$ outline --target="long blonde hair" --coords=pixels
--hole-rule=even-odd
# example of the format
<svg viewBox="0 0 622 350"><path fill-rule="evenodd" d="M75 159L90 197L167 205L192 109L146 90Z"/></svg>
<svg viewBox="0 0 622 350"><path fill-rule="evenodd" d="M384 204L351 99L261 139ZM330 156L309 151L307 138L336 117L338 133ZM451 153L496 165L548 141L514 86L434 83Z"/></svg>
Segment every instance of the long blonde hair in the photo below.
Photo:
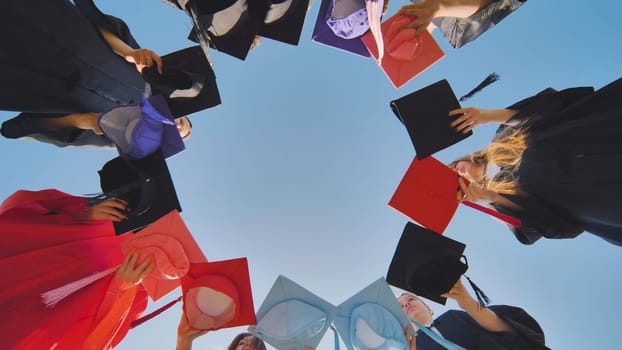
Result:
<svg viewBox="0 0 622 350"><path fill-rule="evenodd" d="M468 161L484 167L484 171L481 178L476 179L472 179L472 182L497 193L508 194L515 194L517 191L517 182L516 173L520 166L523 153L526 148L526 134L522 130L515 128L508 128L501 131L489 146L483 149L454 160L454 161L448 165L454 169L459 161ZM491 179L486 179L485 168L490 161L500 167L501 171Z"/></svg>

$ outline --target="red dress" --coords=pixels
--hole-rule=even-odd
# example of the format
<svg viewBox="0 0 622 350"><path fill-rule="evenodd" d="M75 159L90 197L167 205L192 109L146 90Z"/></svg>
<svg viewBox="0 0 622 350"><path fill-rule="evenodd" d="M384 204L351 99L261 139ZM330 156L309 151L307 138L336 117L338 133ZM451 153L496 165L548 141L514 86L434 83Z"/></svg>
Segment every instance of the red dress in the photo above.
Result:
<svg viewBox="0 0 622 350"><path fill-rule="evenodd" d="M124 258L119 245L127 236L115 236L112 223L106 220L87 222L76 222L70 214L85 210L85 198L76 197L54 190L38 191L19 191L8 198L0 207L0 298L1 330L0 349L85 349L85 341L89 338L89 349L108 349L121 341L129 329L129 323L140 316L147 304L147 296L142 287L134 287L120 291L118 281L112 273L82 288L50 307L42 303L41 294L94 274L120 265Z"/></svg>

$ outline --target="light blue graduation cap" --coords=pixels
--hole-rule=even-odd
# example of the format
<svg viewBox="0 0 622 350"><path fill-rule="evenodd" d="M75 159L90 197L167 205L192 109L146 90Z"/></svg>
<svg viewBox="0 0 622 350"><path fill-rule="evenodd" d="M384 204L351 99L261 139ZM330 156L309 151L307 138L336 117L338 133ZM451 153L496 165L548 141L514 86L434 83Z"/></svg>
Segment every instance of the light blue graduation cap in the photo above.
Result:
<svg viewBox="0 0 622 350"><path fill-rule="evenodd" d="M257 324L248 328L249 332L263 340L279 350L290 350L294 349L303 350L305 346L316 348L324 334L331 324L337 312L336 307L285 277L280 275L276 280L256 315Z"/></svg>
<svg viewBox="0 0 622 350"><path fill-rule="evenodd" d="M410 323L385 280L382 277L338 306L337 316L334 323L337 330L348 350L408 350L408 344L404 334L405 327L411 327Z"/></svg>

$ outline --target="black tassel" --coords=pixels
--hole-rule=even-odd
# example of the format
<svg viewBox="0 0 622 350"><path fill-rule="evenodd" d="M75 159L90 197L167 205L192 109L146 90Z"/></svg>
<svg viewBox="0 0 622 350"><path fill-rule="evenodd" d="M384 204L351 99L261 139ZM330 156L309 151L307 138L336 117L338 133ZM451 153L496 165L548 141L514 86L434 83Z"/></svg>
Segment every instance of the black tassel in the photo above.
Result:
<svg viewBox="0 0 622 350"><path fill-rule="evenodd" d="M490 304L491 301L481 289L474 283L473 283L469 277L465 275L468 281L475 293L479 303L482 307L486 307L486 305Z"/></svg>
<svg viewBox="0 0 622 350"><path fill-rule="evenodd" d="M499 80L500 79L500 75L496 73L493 72L484 79L481 83L468 93L460 98L461 102L465 101L487 86Z"/></svg>

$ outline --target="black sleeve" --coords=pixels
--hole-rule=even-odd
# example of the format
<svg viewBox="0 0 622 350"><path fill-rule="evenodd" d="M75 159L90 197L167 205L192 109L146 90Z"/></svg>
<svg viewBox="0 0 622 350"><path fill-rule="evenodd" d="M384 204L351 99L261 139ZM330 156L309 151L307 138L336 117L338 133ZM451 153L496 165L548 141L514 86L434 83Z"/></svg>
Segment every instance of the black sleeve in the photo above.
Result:
<svg viewBox="0 0 622 350"><path fill-rule="evenodd" d="M524 244L532 244L542 237L557 239L573 238L579 235L583 230L580 224L573 219L538 200L535 196L527 198L519 195L506 195L502 194L502 196L519 206L523 210L513 210L497 205L493 204L493 207L500 212L514 217L521 220L521 226L516 228L509 227L517 239Z"/></svg>
<svg viewBox="0 0 622 350"><path fill-rule="evenodd" d="M74 2L80 11L95 28L103 28L109 31L119 38L128 45L137 50L140 46L132 35L129 28L125 22L119 18L102 13L91 0L74 0Z"/></svg>
<svg viewBox="0 0 622 350"><path fill-rule="evenodd" d="M494 305L487 307L491 310L498 316L509 324L520 336L534 344L534 349L540 348L544 348L545 342L545 337L543 331L536 320L521 308L504 305Z"/></svg>
<svg viewBox="0 0 622 350"><path fill-rule="evenodd" d="M529 123L530 127L537 126L538 122L544 119L548 119L558 114L564 109L577 101L593 94L595 90L591 87L580 87L567 89L560 91L550 88L545 89L533 96L526 98L515 103L506 109L517 110L518 112L504 124L509 125L515 125L519 123Z"/></svg>

